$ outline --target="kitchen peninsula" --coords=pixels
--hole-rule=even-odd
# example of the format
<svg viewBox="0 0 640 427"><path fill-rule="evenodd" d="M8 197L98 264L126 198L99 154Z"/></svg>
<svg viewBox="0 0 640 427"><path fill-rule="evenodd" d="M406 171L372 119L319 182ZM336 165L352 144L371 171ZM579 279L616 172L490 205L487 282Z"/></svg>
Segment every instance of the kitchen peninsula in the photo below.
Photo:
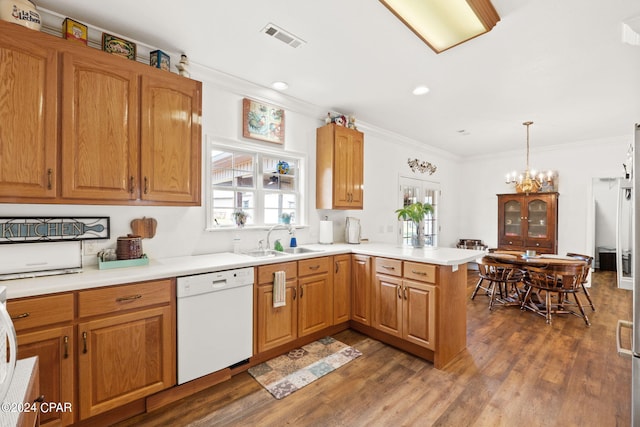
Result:
<svg viewBox="0 0 640 427"><path fill-rule="evenodd" d="M37 354L38 339L57 347L61 356L56 362L41 356L41 364L65 376L66 389L53 388L53 399L72 402L77 395L78 413L64 415L63 426L95 417L121 419L157 408L229 378L255 364L324 336L333 334L350 327L391 345L432 361L436 368L442 368L466 347L466 311L465 298L467 263L482 255L481 251L446 248L421 249L403 248L388 244L363 243L359 245L305 245L311 252L264 258L252 257L244 254L220 253L152 260L148 266L103 270L89 265L82 273L7 281L8 309L14 318L20 343L29 354ZM181 276L255 266L253 324L254 350L249 362L239 367L225 369L176 387L176 279ZM288 301L287 309L310 310L308 315L317 318L319 311L329 316L322 327L304 329L296 316L285 326L294 330L291 337L270 345L261 334L282 327L280 322L269 323L278 310L259 301L262 291L271 292L270 278L264 285L260 273L288 268L287 281L302 290L297 301ZM96 370L99 364L126 371L122 364L134 366L141 360L157 360L143 378L129 378L109 387L102 385ZM146 344L141 347L135 339L115 347L108 343L124 330L129 335L138 337ZM306 301L318 295L325 295L310 305L301 306L303 288ZM346 308L347 317L338 317L338 307ZM325 309L318 309L319 304L326 304Z"/></svg>

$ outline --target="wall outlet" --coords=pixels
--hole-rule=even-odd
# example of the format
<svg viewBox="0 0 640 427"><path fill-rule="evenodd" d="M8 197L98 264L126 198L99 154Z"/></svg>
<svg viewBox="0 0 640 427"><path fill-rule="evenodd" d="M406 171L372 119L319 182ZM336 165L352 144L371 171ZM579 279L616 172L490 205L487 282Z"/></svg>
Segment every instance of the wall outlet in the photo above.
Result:
<svg viewBox="0 0 640 427"><path fill-rule="evenodd" d="M95 241L89 240L85 240L82 242L83 248L83 252L84 256L87 256L96 255L98 251L98 243Z"/></svg>

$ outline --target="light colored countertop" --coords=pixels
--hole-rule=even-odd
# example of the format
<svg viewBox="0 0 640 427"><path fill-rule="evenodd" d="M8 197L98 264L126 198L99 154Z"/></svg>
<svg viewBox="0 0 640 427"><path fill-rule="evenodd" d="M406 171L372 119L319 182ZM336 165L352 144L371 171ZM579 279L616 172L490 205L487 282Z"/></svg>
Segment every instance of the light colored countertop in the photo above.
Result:
<svg viewBox="0 0 640 427"><path fill-rule="evenodd" d="M224 252L220 253L156 259L151 257L149 265L105 270L99 270L97 266L85 266L81 273L9 280L0 282L1 285L6 286L8 299L99 287L181 276L275 263L284 262L316 257L350 253L393 258L440 265L458 265L472 261L483 255L484 251L452 248L434 248L416 249L389 244L377 243L362 243L357 245L349 244L337 244L327 245L313 244L300 246L317 251L308 253L264 258L258 258L247 255Z"/></svg>

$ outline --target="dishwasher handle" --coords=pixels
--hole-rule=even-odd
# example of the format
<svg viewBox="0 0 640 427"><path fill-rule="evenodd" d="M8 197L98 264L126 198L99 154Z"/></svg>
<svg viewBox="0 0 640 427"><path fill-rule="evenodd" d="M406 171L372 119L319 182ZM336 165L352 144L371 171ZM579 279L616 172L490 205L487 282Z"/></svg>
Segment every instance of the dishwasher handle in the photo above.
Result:
<svg viewBox="0 0 640 427"><path fill-rule="evenodd" d="M227 286L227 281L226 279L223 279L219 280L215 280L211 282L212 288L215 289L219 289L223 288Z"/></svg>

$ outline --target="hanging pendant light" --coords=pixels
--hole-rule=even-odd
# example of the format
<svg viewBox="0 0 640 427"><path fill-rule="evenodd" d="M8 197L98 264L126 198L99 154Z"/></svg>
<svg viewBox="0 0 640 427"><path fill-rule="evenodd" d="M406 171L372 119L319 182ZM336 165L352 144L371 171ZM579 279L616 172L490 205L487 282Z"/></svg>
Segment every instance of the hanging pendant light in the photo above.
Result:
<svg viewBox="0 0 640 427"><path fill-rule="evenodd" d="M517 193L535 193L540 191L544 188L554 189L554 173L551 171L536 173L536 170L530 170L529 163L529 154L530 144L529 127L534 123L531 121L527 121L522 124L527 127L526 166L524 173L517 174L515 171L506 175L506 183L515 183Z"/></svg>

